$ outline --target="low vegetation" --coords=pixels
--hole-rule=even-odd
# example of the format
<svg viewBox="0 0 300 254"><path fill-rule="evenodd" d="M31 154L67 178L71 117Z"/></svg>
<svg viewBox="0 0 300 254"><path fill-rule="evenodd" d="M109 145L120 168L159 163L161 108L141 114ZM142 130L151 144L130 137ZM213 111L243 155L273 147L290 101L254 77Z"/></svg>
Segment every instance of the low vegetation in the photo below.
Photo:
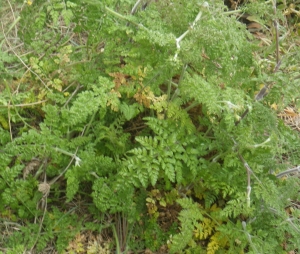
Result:
<svg viewBox="0 0 300 254"><path fill-rule="evenodd" d="M1 7L0 58L0 227L0 253L175 253L194 254L249 253L298 253L300 244L299 173L300 155L299 120L300 40L299 1L251 1L147 0L58 0L44 1L2 0Z"/></svg>

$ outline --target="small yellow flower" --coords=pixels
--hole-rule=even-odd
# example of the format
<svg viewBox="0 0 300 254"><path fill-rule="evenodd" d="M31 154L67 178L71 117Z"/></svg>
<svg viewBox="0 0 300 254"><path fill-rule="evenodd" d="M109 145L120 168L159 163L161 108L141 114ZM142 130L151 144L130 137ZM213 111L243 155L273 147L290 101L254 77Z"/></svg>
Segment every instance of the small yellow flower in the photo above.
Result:
<svg viewBox="0 0 300 254"><path fill-rule="evenodd" d="M27 5L31 6L32 5L32 1L28 0L26 1Z"/></svg>

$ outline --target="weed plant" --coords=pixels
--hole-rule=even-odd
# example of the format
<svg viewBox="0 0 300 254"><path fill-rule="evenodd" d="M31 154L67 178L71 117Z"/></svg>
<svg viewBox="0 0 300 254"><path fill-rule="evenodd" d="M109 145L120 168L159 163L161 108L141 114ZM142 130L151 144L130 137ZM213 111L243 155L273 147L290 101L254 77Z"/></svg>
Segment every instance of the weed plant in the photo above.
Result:
<svg viewBox="0 0 300 254"><path fill-rule="evenodd" d="M300 249L299 179L296 174L300 164L298 123L299 93L299 11L292 1L245 1L240 5L224 5L223 1L173 0L156 1L137 0L34 1L2 0L1 7L0 60L0 228L2 232L0 240L0 252L5 253L228 253L294 253ZM248 30L252 21L259 30L252 33ZM279 114L287 107L294 107L292 113ZM288 119L294 123L293 128L286 124Z"/></svg>

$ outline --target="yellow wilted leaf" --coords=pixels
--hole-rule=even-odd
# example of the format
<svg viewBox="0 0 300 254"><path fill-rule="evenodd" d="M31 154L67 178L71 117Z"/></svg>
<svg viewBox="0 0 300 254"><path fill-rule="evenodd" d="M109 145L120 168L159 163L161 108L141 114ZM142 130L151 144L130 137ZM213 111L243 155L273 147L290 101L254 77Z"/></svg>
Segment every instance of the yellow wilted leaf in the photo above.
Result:
<svg viewBox="0 0 300 254"><path fill-rule="evenodd" d="M210 207L210 211L212 211L212 212L220 210L220 208L216 205L218 204L214 204Z"/></svg>
<svg viewBox="0 0 300 254"><path fill-rule="evenodd" d="M150 108L150 104L151 100L150 99L153 93L150 89L151 88L147 87L143 89L138 89L137 93L134 96L134 97L139 104L143 105L147 108Z"/></svg>
<svg viewBox="0 0 300 254"><path fill-rule="evenodd" d="M2 127L6 130L10 129L9 128L9 125L7 120L5 119L6 118L1 115L0 116L0 123Z"/></svg>
<svg viewBox="0 0 300 254"><path fill-rule="evenodd" d="M216 239L211 239L207 246L207 254L215 254L216 252L219 248L218 242L214 241Z"/></svg>
<svg viewBox="0 0 300 254"><path fill-rule="evenodd" d="M162 207L166 207L167 205L165 200L163 199L159 201L159 203Z"/></svg>
<svg viewBox="0 0 300 254"><path fill-rule="evenodd" d="M279 109L278 108L278 105L276 103L272 103L274 104L271 104L271 108L275 110Z"/></svg>

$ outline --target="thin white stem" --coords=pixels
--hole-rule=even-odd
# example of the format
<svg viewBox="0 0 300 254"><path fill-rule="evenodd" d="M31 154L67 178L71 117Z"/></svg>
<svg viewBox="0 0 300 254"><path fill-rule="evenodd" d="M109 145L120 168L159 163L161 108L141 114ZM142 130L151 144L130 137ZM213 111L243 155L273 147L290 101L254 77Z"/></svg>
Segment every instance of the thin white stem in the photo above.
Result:
<svg viewBox="0 0 300 254"><path fill-rule="evenodd" d="M297 167L290 169L284 171L276 175L277 178L281 178L282 176L287 175L293 173L298 173L296 172L300 173L300 166L297 166Z"/></svg>
<svg viewBox="0 0 300 254"><path fill-rule="evenodd" d="M178 56L178 54L180 50L180 43L191 30L193 30L198 21L201 19L202 13L201 11L200 11L193 22L188 29L189 30L187 30L181 35L177 38L176 37L176 42L177 52L175 53L174 60L176 60Z"/></svg>
<svg viewBox="0 0 300 254"><path fill-rule="evenodd" d="M259 144L251 145L248 147L253 148L257 148L263 146L267 143L271 141L271 138L270 137L268 138L263 142Z"/></svg>
<svg viewBox="0 0 300 254"><path fill-rule="evenodd" d="M56 147L52 149L54 149L54 150L66 155L67 155L75 159L75 166L80 166L81 159L78 157L76 155L78 149L77 148L75 154L73 154L57 147Z"/></svg>
<svg viewBox="0 0 300 254"><path fill-rule="evenodd" d="M131 11L131 15L132 15L136 12L137 8L142 1L143 0L137 0L137 1L133 7Z"/></svg>
<svg viewBox="0 0 300 254"><path fill-rule="evenodd" d="M255 253L260 254L256 248L252 241L252 237L250 233L247 231L246 227L247 225L245 221L242 221L242 224L243 230L248 239L249 242L251 246L255 252Z"/></svg>
<svg viewBox="0 0 300 254"><path fill-rule="evenodd" d="M251 199L251 175L253 171L252 171L250 167L241 154L238 154L240 159L241 160L243 164L246 169L247 173L247 190L246 195L247 195L246 197L247 207L250 207Z"/></svg>
<svg viewBox="0 0 300 254"><path fill-rule="evenodd" d="M5 105L0 105L0 108L6 107L4 108L22 107L27 107L35 105L41 104L47 101L48 100L43 100L41 101L31 103L23 104L19 104L9 105L11 104Z"/></svg>
<svg viewBox="0 0 300 254"><path fill-rule="evenodd" d="M12 28L13 26L15 29L15 35L17 38L17 27L15 25L20 19L20 17L19 17L16 19L12 6L9 0L7 1L10 7L12 14L14 20Z"/></svg>
<svg viewBox="0 0 300 254"><path fill-rule="evenodd" d="M2 27L3 33L5 40L6 41L8 45L11 50L20 61L27 69L28 70L38 78L45 87L47 90L51 92L51 91L45 83L37 73L31 70L31 66L30 68L21 58L13 49L13 48L7 38L4 30L3 24L1 21L1 25ZM17 20L19 20L18 18Z"/></svg>

